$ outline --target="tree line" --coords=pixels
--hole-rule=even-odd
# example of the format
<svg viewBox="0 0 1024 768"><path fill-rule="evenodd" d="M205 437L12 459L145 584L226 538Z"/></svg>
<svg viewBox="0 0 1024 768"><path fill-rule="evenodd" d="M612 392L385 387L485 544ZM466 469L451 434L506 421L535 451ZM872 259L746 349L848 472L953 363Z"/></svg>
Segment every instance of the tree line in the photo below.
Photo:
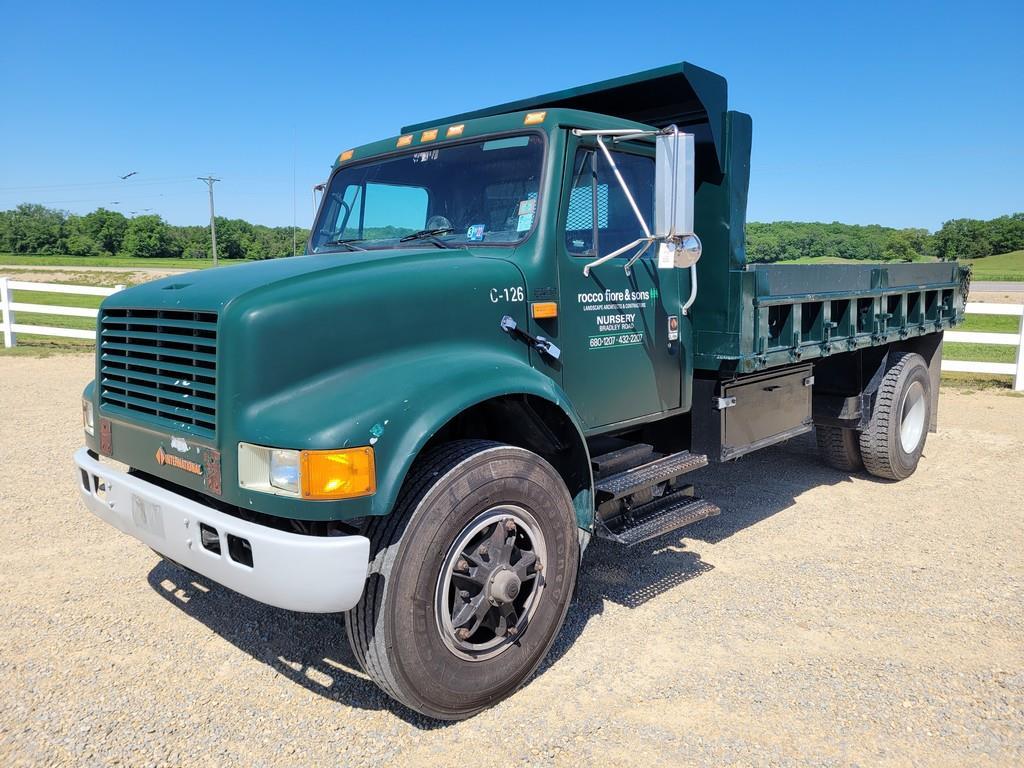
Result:
<svg viewBox="0 0 1024 768"><path fill-rule="evenodd" d="M102 208L84 215L76 215L35 204L23 204L12 210L0 211L0 253L31 254L56 254L88 257L99 256L116 256L146 258L177 258L198 259L211 258L211 239L209 226L180 226L167 223L159 215L142 215L130 218L118 212ZM266 259L293 255L293 231L291 227L272 227L251 224L245 220L216 217L218 257L229 259ZM302 253L309 231L298 227L294 233L297 253Z"/></svg>
<svg viewBox="0 0 1024 768"><path fill-rule="evenodd" d="M944 222L938 231L931 233L924 229L900 229L871 225L780 221L768 223L749 222L746 230L747 258L753 262L772 262L808 257L828 256L849 259L881 259L895 261L915 261L936 258L943 260L970 259L1024 249L1024 213L1015 213L988 220L956 219Z"/></svg>
<svg viewBox="0 0 1024 768"><path fill-rule="evenodd" d="M924 229L900 229L871 225L782 221L766 223L749 222L746 229L747 257L750 262L771 262L822 256L850 259L881 259L895 261L967 259L1024 249L1024 212L987 220L957 219L947 221L933 234ZM128 216L102 208L85 215L76 215L35 204L23 204L12 210L0 211L0 253L96 256L211 258L210 227L170 225L157 215ZM293 228L256 225L241 219L216 218L218 256L228 259L262 259L288 256L293 253ZM297 252L302 253L309 233L300 227L294 234Z"/></svg>

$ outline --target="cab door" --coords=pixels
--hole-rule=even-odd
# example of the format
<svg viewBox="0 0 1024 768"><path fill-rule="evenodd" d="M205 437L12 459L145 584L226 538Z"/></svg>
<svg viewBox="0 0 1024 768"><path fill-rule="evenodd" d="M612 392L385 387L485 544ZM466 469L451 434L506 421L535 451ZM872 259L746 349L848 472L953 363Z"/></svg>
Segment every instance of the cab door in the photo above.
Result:
<svg viewBox="0 0 1024 768"><path fill-rule="evenodd" d="M584 266L644 235L638 220L603 153L596 146L581 141L569 147L559 220L558 252L563 385L588 430L680 408L682 366L679 339L679 281L676 269L659 270L654 246L626 272L625 267L635 249L590 270L585 277ZM653 149L616 149L611 153L649 228L654 223L655 165Z"/></svg>

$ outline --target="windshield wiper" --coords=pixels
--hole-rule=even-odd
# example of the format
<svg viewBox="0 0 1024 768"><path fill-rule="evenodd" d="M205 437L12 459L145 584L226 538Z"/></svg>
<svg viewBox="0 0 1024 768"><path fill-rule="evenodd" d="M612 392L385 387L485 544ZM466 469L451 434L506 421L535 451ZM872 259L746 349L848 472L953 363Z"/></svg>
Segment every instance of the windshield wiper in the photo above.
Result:
<svg viewBox="0 0 1024 768"><path fill-rule="evenodd" d="M322 245L327 246L335 246L340 245L345 247L352 251L366 251L366 249L353 244L364 239L362 238L352 238L350 239L343 239L327 241Z"/></svg>
<svg viewBox="0 0 1024 768"><path fill-rule="evenodd" d="M443 228L426 229L401 237L398 242L403 243L421 239L427 239L433 244L440 248L452 248L452 246L437 238L437 236L454 232L454 228L449 227Z"/></svg>

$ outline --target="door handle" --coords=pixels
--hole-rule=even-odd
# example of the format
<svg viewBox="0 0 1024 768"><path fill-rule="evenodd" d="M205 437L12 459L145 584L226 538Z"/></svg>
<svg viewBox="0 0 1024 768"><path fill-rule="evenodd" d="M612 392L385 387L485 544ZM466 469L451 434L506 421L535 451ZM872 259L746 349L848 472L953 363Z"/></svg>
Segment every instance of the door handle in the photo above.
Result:
<svg viewBox="0 0 1024 768"><path fill-rule="evenodd" d="M550 357L556 361L560 359L561 351L555 344L541 336L533 336L518 328L516 321L510 316L506 315L501 318L500 324L501 330L514 337L520 338L525 341L531 346L539 352Z"/></svg>

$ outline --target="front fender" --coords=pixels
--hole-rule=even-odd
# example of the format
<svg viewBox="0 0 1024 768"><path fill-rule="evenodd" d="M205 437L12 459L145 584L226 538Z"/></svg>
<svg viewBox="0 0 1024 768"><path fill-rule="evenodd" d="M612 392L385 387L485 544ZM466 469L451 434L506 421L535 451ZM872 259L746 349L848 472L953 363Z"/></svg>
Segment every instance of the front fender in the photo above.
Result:
<svg viewBox="0 0 1024 768"><path fill-rule="evenodd" d="M486 400L510 394L530 394L552 402L568 415L583 440L579 419L559 385L510 353L446 340L442 343L399 350L333 372L245 408L239 423L239 439L263 445L304 449L321 449L370 445L374 446L378 488L374 496L331 502L314 502L274 497L259 498L261 509L273 514L277 504L279 514L306 519L346 519L389 513L413 461L433 435L462 411Z"/></svg>

